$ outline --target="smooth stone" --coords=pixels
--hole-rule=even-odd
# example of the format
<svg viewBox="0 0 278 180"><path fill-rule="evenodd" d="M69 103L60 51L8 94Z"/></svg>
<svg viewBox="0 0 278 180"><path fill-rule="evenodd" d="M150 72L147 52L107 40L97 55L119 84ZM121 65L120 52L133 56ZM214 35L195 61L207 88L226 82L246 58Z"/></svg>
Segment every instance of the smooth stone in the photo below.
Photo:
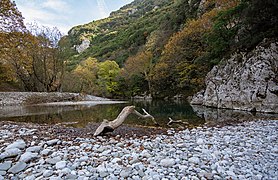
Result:
<svg viewBox="0 0 278 180"><path fill-rule="evenodd" d="M24 177L24 180L36 180L36 176L34 175L29 175L31 176Z"/></svg>
<svg viewBox="0 0 278 180"><path fill-rule="evenodd" d="M71 170L69 168L65 168L61 170L62 173L67 174L71 174Z"/></svg>
<svg viewBox="0 0 278 180"><path fill-rule="evenodd" d="M209 180L213 179L213 174L211 173L204 173L204 177Z"/></svg>
<svg viewBox="0 0 278 180"><path fill-rule="evenodd" d="M181 148L186 147L186 144L182 143L180 143L176 145L176 147Z"/></svg>
<svg viewBox="0 0 278 180"><path fill-rule="evenodd" d="M100 165L101 166L96 167L98 168L96 169L100 176L101 177L105 177L109 175L109 174L106 168Z"/></svg>
<svg viewBox="0 0 278 180"><path fill-rule="evenodd" d="M24 149L26 147L26 143L22 140L18 140L14 142L6 147L5 150L17 148L20 149Z"/></svg>
<svg viewBox="0 0 278 180"><path fill-rule="evenodd" d="M204 144L204 140L200 138L198 138L196 142L199 146L200 145Z"/></svg>
<svg viewBox="0 0 278 180"><path fill-rule="evenodd" d="M43 177L49 177L53 175L54 173L54 171L52 170L45 170L43 174Z"/></svg>
<svg viewBox="0 0 278 180"><path fill-rule="evenodd" d="M229 176L236 177L236 174L232 171L228 171L225 173Z"/></svg>
<svg viewBox="0 0 278 180"><path fill-rule="evenodd" d="M45 143L49 146L52 146L58 143L59 139L52 139L54 140L50 140Z"/></svg>
<svg viewBox="0 0 278 180"><path fill-rule="evenodd" d="M115 158L110 162L115 163L120 162L122 160L119 158Z"/></svg>
<svg viewBox="0 0 278 180"><path fill-rule="evenodd" d="M27 166L28 165L24 162L20 161L18 162L7 171L14 174L15 174L24 170Z"/></svg>
<svg viewBox="0 0 278 180"><path fill-rule="evenodd" d="M118 180L120 178L118 178L113 174L112 174L108 176L107 179L112 180ZM135 180L134 177L133 180Z"/></svg>
<svg viewBox="0 0 278 180"><path fill-rule="evenodd" d="M110 155L111 151L112 150L107 150L103 152L99 155L103 156L107 156Z"/></svg>
<svg viewBox="0 0 278 180"><path fill-rule="evenodd" d="M188 161L195 164L199 164L200 161L198 157L192 157L188 159Z"/></svg>
<svg viewBox="0 0 278 180"><path fill-rule="evenodd" d="M7 161L5 162L0 164L0 171L6 171L11 167L12 163L12 161Z"/></svg>
<svg viewBox="0 0 278 180"><path fill-rule="evenodd" d="M137 158L132 159L129 163L131 164L134 164L139 162L141 161Z"/></svg>
<svg viewBox="0 0 278 180"><path fill-rule="evenodd" d="M48 180L61 180L63 179L57 176L52 176L48 178L50 179Z"/></svg>
<svg viewBox="0 0 278 180"><path fill-rule="evenodd" d="M51 154L52 152L53 151L49 149L45 149L43 150L42 150L40 154L43 155L47 156Z"/></svg>
<svg viewBox="0 0 278 180"><path fill-rule="evenodd" d="M189 179L194 180L199 180L199 178L195 176L193 176Z"/></svg>
<svg viewBox="0 0 278 180"><path fill-rule="evenodd" d="M27 147L26 152L38 152L43 148L40 146L33 146L28 148Z"/></svg>
<svg viewBox="0 0 278 180"><path fill-rule="evenodd" d="M7 172L5 171L0 171L0 175L5 176Z"/></svg>
<svg viewBox="0 0 278 180"><path fill-rule="evenodd" d="M11 148L13 149L8 149L3 153L0 155L0 160L7 158L14 157L14 156L18 156L21 152L21 150L17 148Z"/></svg>
<svg viewBox="0 0 278 180"><path fill-rule="evenodd" d="M119 175L121 171L121 169L115 169L113 173L115 174L113 175Z"/></svg>
<svg viewBox="0 0 278 180"><path fill-rule="evenodd" d="M132 176L132 179L135 180L141 180L140 176L134 176L136 175Z"/></svg>
<svg viewBox="0 0 278 180"><path fill-rule="evenodd" d="M144 171L140 169L139 171L138 169L138 174L140 177L144 177L145 175Z"/></svg>
<svg viewBox="0 0 278 180"><path fill-rule="evenodd" d="M88 156L83 156L79 158L78 161L81 162L87 161L89 158Z"/></svg>
<svg viewBox="0 0 278 180"><path fill-rule="evenodd" d="M78 179L78 176L77 175L69 174L65 176L65 179L68 180L74 180Z"/></svg>
<svg viewBox="0 0 278 180"><path fill-rule="evenodd" d="M126 178L131 174L132 170L131 168L127 168L123 169L120 173L120 175L122 178Z"/></svg>
<svg viewBox="0 0 278 180"><path fill-rule="evenodd" d="M55 165L56 169L62 169L66 167L67 162L65 161L59 161L61 162L57 162Z"/></svg>
<svg viewBox="0 0 278 180"><path fill-rule="evenodd" d="M27 163L28 162L29 162L34 159L38 158L38 153L26 152L23 154L22 154L19 160Z"/></svg>
<svg viewBox="0 0 278 180"><path fill-rule="evenodd" d="M167 158L166 159L162 159L160 162L160 165L166 167L170 167L174 165L175 165L175 159L171 159Z"/></svg>
<svg viewBox="0 0 278 180"><path fill-rule="evenodd" d="M160 180L161 178L162 177L158 174L154 174L153 176L152 174L152 178L155 180Z"/></svg>
<svg viewBox="0 0 278 180"><path fill-rule="evenodd" d="M141 152L141 156L143 157L150 158L151 156L150 152L149 154L148 151L144 150Z"/></svg>
<svg viewBox="0 0 278 180"><path fill-rule="evenodd" d="M61 161L61 158L59 157L55 157L53 158L49 158L45 160L46 163L54 165L55 164L60 161Z"/></svg>

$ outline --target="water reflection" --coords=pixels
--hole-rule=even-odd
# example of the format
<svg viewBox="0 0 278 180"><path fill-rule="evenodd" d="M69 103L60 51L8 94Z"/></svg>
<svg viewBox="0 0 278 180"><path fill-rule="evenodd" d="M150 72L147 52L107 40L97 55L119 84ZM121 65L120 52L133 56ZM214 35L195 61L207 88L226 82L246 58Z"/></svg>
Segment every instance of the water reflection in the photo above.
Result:
<svg viewBox="0 0 278 180"><path fill-rule="evenodd" d="M46 106L41 105L39 106L30 106L0 107L0 120L4 120L26 122L49 124L55 124L60 123L69 124L75 127L85 127L88 123L93 122L100 122L104 119L112 120L116 118L123 108L128 105L135 105L137 110L142 113L142 108L146 109L147 111L155 117L157 122L163 127L167 127L168 119L170 117L174 119L180 119L189 123L193 125L202 125L205 121L197 116L194 112L192 108L188 103L184 102L177 103L173 102L157 101L135 101L131 102L117 104L94 104L89 106L85 104L72 105L64 106L60 105ZM155 126L151 120L143 119L138 119L138 117L134 115L130 115L125 122L127 124L139 126Z"/></svg>
<svg viewBox="0 0 278 180"><path fill-rule="evenodd" d="M95 122L99 123L103 121L103 119L111 120L115 119L124 107L128 105L136 105L136 110L142 113L142 108L146 109L151 115L153 115L161 127L168 127L169 117L175 120L181 120L188 123L190 127L204 125L204 124L214 126L221 124L229 124L259 119L278 119L278 114L268 114L256 113L255 115L250 112L231 110L208 108L201 106L190 106L187 102L181 101L182 102L164 101L134 101L118 104L101 104L91 103L87 104L85 103L65 106L61 105L35 106L10 106L0 107L0 120L16 121L21 122L28 122L44 124L56 124L58 123L67 124L74 127L86 127L91 122ZM124 123L135 126L146 126L151 127L155 126L151 120L143 119L138 119L138 117L134 115L130 115ZM179 125L175 124L170 127L179 127Z"/></svg>
<svg viewBox="0 0 278 180"><path fill-rule="evenodd" d="M261 120L278 120L278 114L259 113L255 113L244 111L237 110L221 109L211 108L202 106L194 105L192 107L194 111L199 117L204 119L206 121L206 125L211 126L223 125L232 124L248 121Z"/></svg>

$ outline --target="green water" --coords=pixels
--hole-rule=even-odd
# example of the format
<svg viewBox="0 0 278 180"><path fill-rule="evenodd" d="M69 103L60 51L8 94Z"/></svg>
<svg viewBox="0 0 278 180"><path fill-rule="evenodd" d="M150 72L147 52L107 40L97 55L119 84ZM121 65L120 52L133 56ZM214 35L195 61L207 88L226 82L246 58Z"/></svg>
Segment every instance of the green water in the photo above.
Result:
<svg viewBox="0 0 278 180"><path fill-rule="evenodd" d="M190 126L201 125L205 123L204 119L197 116L194 112L191 106L186 102L157 101L150 102L130 102L118 104L111 104L93 105L87 104L81 105L59 106L38 106L16 107L9 107L9 110L1 109L0 114L0 120L37 123L46 124L56 124L60 123L75 127L85 127L91 122L102 122L103 119L111 120L115 119L124 107L128 105L135 105L138 112L143 113L142 108L143 108L148 112L155 117L155 119L161 127L170 127L166 125L169 121L169 117L175 120L181 120L185 122L188 122ZM150 120L146 119L138 119L138 117L132 114L123 123L131 125L138 126L155 127L154 123ZM171 127L179 127L179 125L174 125Z"/></svg>

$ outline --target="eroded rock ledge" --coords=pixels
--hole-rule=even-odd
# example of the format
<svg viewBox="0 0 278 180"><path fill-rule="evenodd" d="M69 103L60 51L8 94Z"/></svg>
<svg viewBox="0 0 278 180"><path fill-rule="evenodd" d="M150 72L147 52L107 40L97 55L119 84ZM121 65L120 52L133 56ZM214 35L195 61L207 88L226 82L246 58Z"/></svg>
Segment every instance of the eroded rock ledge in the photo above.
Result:
<svg viewBox="0 0 278 180"><path fill-rule="evenodd" d="M212 107L233 109L272 113L278 113L278 44L277 40L273 42L269 42L269 40L265 40L253 50L248 53L237 53L225 62L224 61L220 64L214 67L208 74L206 78L206 89L196 94L190 103Z"/></svg>

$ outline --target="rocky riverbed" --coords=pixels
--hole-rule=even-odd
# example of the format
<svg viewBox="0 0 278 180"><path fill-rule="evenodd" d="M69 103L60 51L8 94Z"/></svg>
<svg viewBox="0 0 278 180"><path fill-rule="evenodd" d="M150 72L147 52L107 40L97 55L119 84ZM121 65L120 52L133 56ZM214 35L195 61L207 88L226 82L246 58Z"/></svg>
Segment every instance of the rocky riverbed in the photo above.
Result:
<svg viewBox="0 0 278 180"><path fill-rule="evenodd" d="M67 93L53 92L49 93L45 92L0 92L0 108L1 106L24 105L28 105L46 103L60 102L79 101L108 101L109 99L104 98L95 96L77 93Z"/></svg>
<svg viewBox="0 0 278 180"><path fill-rule="evenodd" d="M69 133L68 135L54 130L49 126L24 126L11 123L2 123L0 130L1 141L0 146L0 179L92 179L165 179L263 179L277 179L278 175L278 121L257 121L242 123L234 126L214 127L203 127L192 129L188 129L181 131L168 130L165 134L161 133L157 134L137 134L126 136L115 133L109 136L101 137L94 137L89 133L82 134L70 129L65 128L61 131Z"/></svg>

